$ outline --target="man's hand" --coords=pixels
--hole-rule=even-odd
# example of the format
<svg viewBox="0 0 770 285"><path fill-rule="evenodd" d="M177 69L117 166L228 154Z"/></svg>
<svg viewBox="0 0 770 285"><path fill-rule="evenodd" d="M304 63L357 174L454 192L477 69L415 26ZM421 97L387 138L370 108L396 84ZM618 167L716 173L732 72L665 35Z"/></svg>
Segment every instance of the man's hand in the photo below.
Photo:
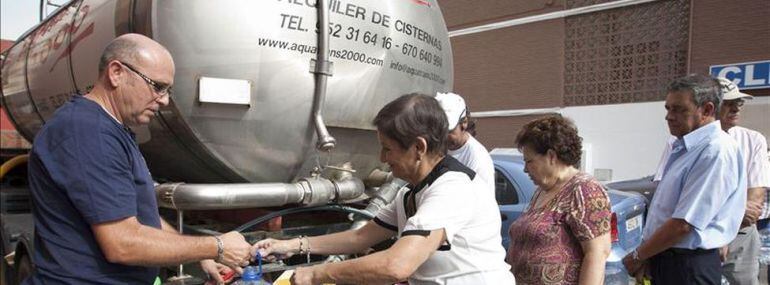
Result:
<svg viewBox="0 0 770 285"><path fill-rule="evenodd" d="M200 265L203 271L210 276L211 280L215 281L217 285L225 285L225 281L221 276L231 271L230 268L222 264L216 262L210 259L207 259L200 261Z"/></svg>
<svg viewBox="0 0 770 285"><path fill-rule="evenodd" d="M725 262L729 253L729 249L727 244L719 249L719 253L720 259L721 262Z"/></svg>
<svg viewBox="0 0 770 285"><path fill-rule="evenodd" d="M250 255L250 250L251 246L239 232L232 231L219 236L223 244L224 253L222 258L219 262L231 268L240 274L243 272L241 267L249 265Z"/></svg>
<svg viewBox="0 0 770 285"><path fill-rule="evenodd" d="M625 256L622 261L628 273L633 276L636 276L638 272L643 270L641 270L645 265L644 261L634 259L633 254L633 252Z"/></svg>
<svg viewBox="0 0 770 285"><path fill-rule="evenodd" d="M636 273L632 274L638 285L639 284L644 284L644 279L647 274L648 268L649 265L645 262L642 266Z"/></svg>
<svg viewBox="0 0 770 285"><path fill-rule="evenodd" d="M741 228L755 224L759 217L762 211L764 205L755 201L749 200L746 205L746 211L741 224Z"/></svg>
<svg viewBox="0 0 770 285"><path fill-rule="evenodd" d="M296 285L313 285L314 280L314 267L297 267L295 271L291 278L291 284Z"/></svg>

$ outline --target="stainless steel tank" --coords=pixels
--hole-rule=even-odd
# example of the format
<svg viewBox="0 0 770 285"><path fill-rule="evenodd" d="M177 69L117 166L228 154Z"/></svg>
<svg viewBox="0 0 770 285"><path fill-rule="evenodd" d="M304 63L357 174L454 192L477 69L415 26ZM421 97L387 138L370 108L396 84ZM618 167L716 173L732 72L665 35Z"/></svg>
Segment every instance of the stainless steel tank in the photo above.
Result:
<svg viewBox="0 0 770 285"><path fill-rule="evenodd" d="M154 177L196 183L251 182L289 182L306 175L314 166L352 162L357 177L362 178L379 165L378 156L379 146L370 120L383 105L403 94L418 92L430 94L451 90L453 79L452 54L445 24L436 0L329 0L329 59L332 63L322 110L326 125L338 144L330 153L320 152L315 148L316 138L312 115L314 92L314 59L318 50L315 0L239 0L217 1L193 0L80 0L69 2L41 24L23 35L6 54L2 66L2 101L18 130L30 141L56 108L65 103L73 92L86 92L97 77L98 58L106 44L118 35L131 32L146 34L167 47L175 59L176 71L174 91L171 102L149 126L134 130Z"/></svg>

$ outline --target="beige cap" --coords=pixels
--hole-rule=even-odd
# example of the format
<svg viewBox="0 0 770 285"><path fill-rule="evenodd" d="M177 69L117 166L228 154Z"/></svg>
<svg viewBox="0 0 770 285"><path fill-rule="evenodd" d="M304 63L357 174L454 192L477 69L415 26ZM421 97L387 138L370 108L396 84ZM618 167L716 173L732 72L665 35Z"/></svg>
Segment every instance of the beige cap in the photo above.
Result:
<svg viewBox="0 0 770 285"><path fill-rule="evenodd" d="M718 78L721 88L723 95L723 101L741 99L753 99L753 96L745 93L740 92L739 88L731 81L725 78Z"/></svg>

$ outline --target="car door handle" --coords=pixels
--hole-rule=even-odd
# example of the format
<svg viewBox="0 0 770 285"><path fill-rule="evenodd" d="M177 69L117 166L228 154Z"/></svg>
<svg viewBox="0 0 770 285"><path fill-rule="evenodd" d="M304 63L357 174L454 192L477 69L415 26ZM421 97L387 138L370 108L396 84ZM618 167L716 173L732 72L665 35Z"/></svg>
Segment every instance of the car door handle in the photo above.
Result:
<svg viewBox="0 0 770 285"><path fill-rule="evenodd" d="M502 212L500 213L501 217L501 221L506 221L508 219L507 215L506 215Z"/></svg>

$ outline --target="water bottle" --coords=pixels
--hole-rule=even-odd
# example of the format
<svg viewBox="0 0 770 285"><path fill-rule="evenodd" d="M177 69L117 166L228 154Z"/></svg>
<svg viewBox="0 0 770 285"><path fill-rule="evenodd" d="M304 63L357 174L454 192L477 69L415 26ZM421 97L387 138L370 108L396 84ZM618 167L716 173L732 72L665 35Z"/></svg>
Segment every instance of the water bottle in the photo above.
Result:
<svg viewBox="0 0 770 285"><path fill-rule="evenodd" d="M257 267L252 266L245 267L241 276L241 279L233 283L237 285L260 285L271 284L266 282L261 279L261 272L258 272Z"/></svg>
<svg viewBox="0 0 770 285"><path fill-rule="evenodd" d="M604 285L627 285L629 278L627 274L623 274L626 272L624 267L623 267L622 263L613 263L607 262L605 266L605 280Z"/></svg>
<svg viewBox="0 0 770 285"><path fill-rule="evenodd" d="M240 280L238 280L231 284L238 285L270 285L271 283L262 280L262 260L261 256L258 252L256 258L259 266L248 266L244 268Z"/></svg>

